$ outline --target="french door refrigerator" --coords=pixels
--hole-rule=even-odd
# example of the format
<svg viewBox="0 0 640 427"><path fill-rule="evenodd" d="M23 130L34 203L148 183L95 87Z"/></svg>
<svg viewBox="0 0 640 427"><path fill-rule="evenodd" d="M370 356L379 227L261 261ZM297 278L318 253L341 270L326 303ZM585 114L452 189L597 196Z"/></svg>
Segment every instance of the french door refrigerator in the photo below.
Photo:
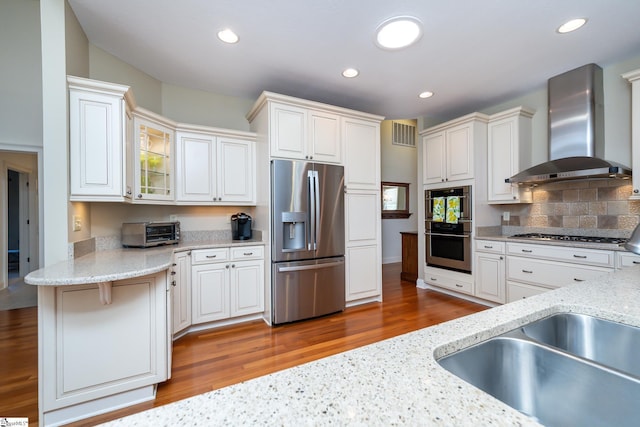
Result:
<svg viewBox="0 0 640 427"><path fill-rule="evenodd" d="M344 171L342 166L290 160L271 160L272 242L272 325L320 316L345 309Z"/></svg>

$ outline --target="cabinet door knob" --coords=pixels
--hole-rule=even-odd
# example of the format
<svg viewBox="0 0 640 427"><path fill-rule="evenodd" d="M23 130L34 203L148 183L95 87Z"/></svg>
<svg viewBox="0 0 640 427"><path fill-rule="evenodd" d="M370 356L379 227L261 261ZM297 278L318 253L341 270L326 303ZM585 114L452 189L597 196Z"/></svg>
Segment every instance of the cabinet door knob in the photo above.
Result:
<svg viewBox="0 0 640 427"><path fill-rule="evenodd" d="M142 198L142 194L138 194L137 197L137 198L141 199Z"/></svg>
<svg viewBox="0 0 640 427"><path fill-rule="evenodd" d="M232 264L231 267L234 268L235 268L235 264Z"/></svg>
<svg viewBox="0 0 640 427"><path fill-rule="evenodd" d="M171 285L174 287L178 286L177 285L175 280L173 281L172 281Z"/></svg>
<svg viewBox="0 0 640 427"><path fill-rule="evenodd" d="M637 194L638 192L639 194L640 190L638 189L634 189L633 192Z"/></svg>

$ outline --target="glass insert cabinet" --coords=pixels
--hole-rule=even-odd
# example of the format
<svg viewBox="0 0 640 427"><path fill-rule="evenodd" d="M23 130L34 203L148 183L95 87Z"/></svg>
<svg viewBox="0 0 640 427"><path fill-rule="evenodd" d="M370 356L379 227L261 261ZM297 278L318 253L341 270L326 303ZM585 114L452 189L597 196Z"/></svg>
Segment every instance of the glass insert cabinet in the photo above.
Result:
<svg viewBox="0 0 640 427"><path fill-rule="evenodd" d="M172 145L175 131L161 123L144 117L134 116L134 142L137 146L134 151L136 157L134 161L135 179L135 185L136 189L134 199L148 201L153 200L164 201L173 199L173 172Z"/></svg>

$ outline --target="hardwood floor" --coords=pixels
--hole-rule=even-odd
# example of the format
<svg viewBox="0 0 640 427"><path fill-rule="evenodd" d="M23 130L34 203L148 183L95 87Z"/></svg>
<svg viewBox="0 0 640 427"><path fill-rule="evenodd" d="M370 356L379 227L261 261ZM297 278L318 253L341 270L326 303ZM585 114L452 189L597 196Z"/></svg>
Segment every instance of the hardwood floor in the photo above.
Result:
<svg viewBox="0 0 640 427"><path fill-rule="evenodd" d="M70 424L74 426L88 426L114 419L280 370L483 310L487 307L432 291L417 289L414 283L400 281L400 263L384 265L383 270L383 304L374 303L348 308L344 312L317 319L269 328L262 320L190 334L174 342L172 378L158 387L156 400ZM28 416L32 425L37 425L37 312L35 308L0 312L0 416Z"/></svg>

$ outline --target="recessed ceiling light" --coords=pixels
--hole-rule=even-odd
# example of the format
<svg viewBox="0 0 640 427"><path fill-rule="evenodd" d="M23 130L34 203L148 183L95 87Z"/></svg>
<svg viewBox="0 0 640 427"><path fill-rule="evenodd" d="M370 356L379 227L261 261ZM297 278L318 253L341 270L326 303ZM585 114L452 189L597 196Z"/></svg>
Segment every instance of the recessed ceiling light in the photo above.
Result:
<svg viewBox="0 0 640 427"><path fill-rule="evenodd" d="M557 32L562 34L574 31L586 24L587 20L586 18L576 18L578 19L573 19L563 24L556 30Z"/></svg>
<svg viewBox="0 0 640 427"><path fill-rule="evenodd" d="M357 69L353 68L346 68L342 73L343 76L347 78L351 78L355 77L359 75L359 71Z"/></svg>
<svg viewBox="0 0 640 427"><path fill-rule="evenodd" d="M434 94L433 92L429 91L424 91L418 95L420 99L421 98L424 99L432 97Z"/></svg>
<svg viewBox="0 0 640 427"><path fill-rule="evenodd" d="M416 42L422 35L422 23L416 18L408 16L401 16L389 19L380 24L376 31L376 44L380 47L387 49L398 49L406 47Z"/></svg>
<svg viewBox="0 0 640 427"><path fill-rule="evenodd" d="M238 42L239 38L232 30L228 29L225 29L218 32L217 35L220 40L226 43L232 44Z"/></svg>

